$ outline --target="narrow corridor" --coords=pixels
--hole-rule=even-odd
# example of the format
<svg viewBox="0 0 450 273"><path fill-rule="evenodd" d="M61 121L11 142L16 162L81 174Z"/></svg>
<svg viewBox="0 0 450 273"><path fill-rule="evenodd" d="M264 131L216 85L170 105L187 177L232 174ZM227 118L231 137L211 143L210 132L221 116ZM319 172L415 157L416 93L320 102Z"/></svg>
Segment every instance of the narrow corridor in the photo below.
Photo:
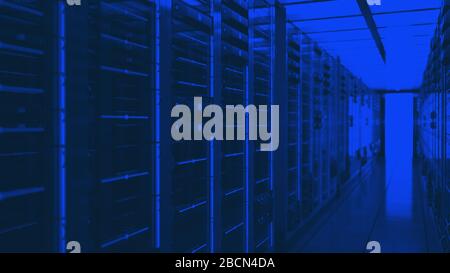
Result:
<svg viewBox="0 0 450 273"><path fill-rule="evenodd" d="M291 252L314 252L367 252L366 247L368 241L378 241L381 246L381 251L389 253L396 252L441 252L436 232L436 228L432 226L433 220L425 199L418 171L414 169L414 175L410 177L411 193L404 193L400 197L398 190L406 180L398 180L400 171L387 177L383 159L376 162L372 162L374 168L367 168L364 174L355 178L353 189L338 202L337 209L324 217L308 230L312 230L312 234L302 236L308 240L302 240L292 248ZM391 202L390 197L396 195L396 202ZM411 207L405 209L406 204Z"/></svg>
<svg viewBox="0 0 450 273"><path fill-rule="evenodd" d="M412 151L413 144L412 103L413 95L404 94L400 95L386 95L386 148L385 158L377 159L363 167L361 173L356 175L352 181L351 191L343 194L337 201L337 210L326 215L309 229L316 233L304 236L308 240L301 240L291 251L298 252L369 252L366 248L368 241L376 241L380 243L382 252L437 252L441 251L430 210L427 204L424 186L418 166L414 162Z"/></svg>

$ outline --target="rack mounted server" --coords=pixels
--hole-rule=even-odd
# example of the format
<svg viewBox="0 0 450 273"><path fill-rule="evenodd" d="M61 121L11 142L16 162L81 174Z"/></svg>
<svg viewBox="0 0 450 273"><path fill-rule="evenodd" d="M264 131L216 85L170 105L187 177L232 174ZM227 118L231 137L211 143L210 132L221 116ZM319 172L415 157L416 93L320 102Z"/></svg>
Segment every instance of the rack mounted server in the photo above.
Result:
<svg viewBox="0 0 450 273"><path fill-rule="evenodd" d="M62 148L55 132L58 128L57 122L59 107L58 91L59 67L57 60L57 38L56 18L57 7L45 1L0 1L0 21L2 25L0 36L0 97L1 104L0 127L0 163L2 167L0 178L0 250L17 251L50 251L56 241L57 227L56 210L54 204L57 200L59 178L57 168L58 153Z"/></svg>

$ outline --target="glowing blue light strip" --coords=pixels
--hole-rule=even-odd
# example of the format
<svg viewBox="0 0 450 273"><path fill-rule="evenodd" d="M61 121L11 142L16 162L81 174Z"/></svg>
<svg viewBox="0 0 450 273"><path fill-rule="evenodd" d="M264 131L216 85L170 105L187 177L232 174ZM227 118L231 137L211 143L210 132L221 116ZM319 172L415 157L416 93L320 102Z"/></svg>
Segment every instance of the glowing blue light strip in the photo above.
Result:
<svg viewBox="0 0 450 273"><path fill-rule="evenodd" d="M229 196L242 191L244 190L244 187L241 187L237 188L225 193L225 196Z"/></svg>
<svg viewBox="0 0 450 273"><path fill-rule="evenodd" d="M270 178L262 178L264 179L260 179L256 181L256 183L257 185L263 183L271 181L270 180Z"/></svg>
<svg viewBox="0 0 450 273"><path fill-rule="evenodd" d="M66 193L66 164L65 160L66 148L66 125L65 121L66 101L66 90L65 81L66 81L65 54L65 3L61 0L58 4L58 60L59 58L58 73L59 77L58 82L58 124L59 126L58 153L59 190L59 204L58 227L58 248L59 252L64 253L66 250Z"/></svg>
<svg viewBox="0 0 450 273"><path fill-rule="evenodd" d="M121 235L117 238L110 241L106 242L101 245L102 248L106 248L123 241L129 240L129 239L145 232L149 230L149 227L145 227L143 228L130 233L126 233Z"/></svg>
<svg viewBox="0 0 450 273"><path fill-rule="evenodd" d="M214 141L210 141L209 145L210 151L209 158L210 156L210 164L209 168L210 170L209 193L209 211L210 215L209 228L209 245L210 243L209 249L211 253L215 253L215 216L214 212L215 206L215 177L214 164L215 160ZM214 35L211 35L210 38L210 97L214 99L215 91L215 80L214 82L215 75L214 70L215 66L214 57ZM213 14L213 21L220 14L214 13L214 1L210 8L210 14Z"/></svg>
<svg viewBox="0 0 450 273"><path fill-rule="evenodd" d="M201 206L206 204L208 202L206 201L201 201L201 202L193 204L178 211L179 213L183 213L190 210Z"/></svg>
<svg viewBox="0 0 450 273"><path fill-rule="evenodd" d="M266 237L266 238L262 240L258 243L257 242L256 248L258 248L263 245L263 244L269 240L269 237Z"/></svg>
<svg viewBox="0 0 450 273"><path fill-rule="evenodd" d="M44 92L43 89L37 88L21 87L13 86L9 86L0 84L0 92L5 92L23 94L40 94Z"/></svg>
<svg viewBox="0 0 450 273"><path fill-rule="evenodd" d="M150 76L146 73L143 73L138 71L134 71L127 69L123 69L109 66L103 65L101 65L100 68L101 69L105 71L107 71L117 73L134 76L146 77Z"/></svg>
<svg viewBox="0 0 450 273"><path fill-rule="evenodd" d="M110 183L119 181L123 180L127 180L138 177L145 176L149 175L149 172L141 172L137 173L132 173L124 175L108 178L101 179L101 183Z"/></svg>
<svg viewBox="0 0 450 273"><path fill-rule="evenodd" d="M37 16L43 16L44 14L43 12L30 8L23 6L18 5L4 0L0 0L0 6L5 6L19 11L24 12Z"/></svg>
<svg viewBox="0 0 450 273"><path fill-rule="evenodd" d="M236 230L245 224L242 222L234 226L226 231L225 232L226 236L227 235Z"/></svg>
<svg viewBox="0 0 450 273"><path fill-rule="evenodd" d="M244 152L240 152L236 153L224 154L224 157L227 158L232 157L243 156L244 154Z"/></svg>
<svg viewBox="0 0 450 273"><path fill-rule="evenodd" d="M206 242L205 244L202 244L202 245L198 247L191 251L193 252L190 253L195 253L207 246Z"/></svg>
<svg viewBox="0 0 450 273"><path fill-rule="evenodd" d="M301 186L302 166L301 167L302 160L302 144L301 146L303 136L302 131L303 119L302 112L303 114L302 101L302 94L301 81L299 81L299 82L296 89L297 89L297 143L296 141L297 147L297 167L298 165L297 174L297 201L301 203ZM299 39L299 48L298 51L300 55L301 53L301 42ZM303 73L303 70L300 63L299 65L300 73ZM300 39L300 37L296 35L296 38Z"/></svg>
<svg viewBox="0 0 450 273"><path fill-rule="evenodd" d="M128 120L147 120L150 118L147 116L142 116L124 115L101 115L100 118L105 119L111 119Z"/></svg>
<svg viewBox="0 0 450 273"><path fill-rule="evenodd" d="M2 235L10 232L19 230L31 227L38 224L38 222L32 222L28 223L16 226L10 227L5 229L1 229L0 231L0 235Z"/></svg>
<svg viewBox="0 0 450 273"><path fill-rule="evenodd" d="M208 158L204 157L206 158L201 158L188 160L184 161L176 162L176 164L180 166L181 165L193 164L196 163L208 160Z"/></svg>
<svg viewBox="0 0 450 273"><path fill-rule="evenodd" d="M271 24L271 35L270 39L271 47L271 62L270 69L272 77L274 74L275 70L274 68L276 64L275 61L275 44L274 46L275 39L274 34L275 36L275 16L274 12L275 12L273 5L270 9ZM274 153L270 152L270 189L273 193L273 159ZM273 222L274 221L270 222L269 233L270 247L273 247ZM273 104L274 100L274 92L273 77L272 80L272 81L270 85L270 103Z"/></svg>
<svg viewBox="0 0 450 273"><path fill-rule="evenodd" d="M14 198L32 194L44 192L44 187L33 187L35 188L30 188L18 189L10 191L4 192L0 192L0 201L5 201L3 200Z"/></svg>
<svg viewBox="0 0 450 273"><path fill-rule="evenodd" d="M44 51L26 47L20 46L15 45L2 42L0 42L0 49L4 49L18 52L30 54L39 55L44 55Z"/></svg>
<svg viewBox="0 0 450 273"><path fill-rule="evenodd" d="M13 133L40 133L45 131L44 128L28 128L22 127L24 128L19 127L13 128L6 128L0 127L0 134Z"/></svg>
<svg viewBox="0 0 450 273"><path fill-rule="evenodd" d="M160 90L160 25L160 9L161 1L157 1L156 8L155 35L156 33L155 54L155 62L156 66L155 69L156 71L155 88L155 146L155 188L155 248L160 248L160 222L161 218L160 213Z"/></svg>
<svg viewBox="0 0 450 273"><path fill-rule="evenodd" d="M249 148L250 150L249 143L249 138L248 135L245 139L245 252L248 253L250 244L249 227L249 221L250 209L249 202L250 204L249 174ZM246 79L245 101L245 105L249 105L249 69L247 64L245 75ZM247 135L249 130L248 118L246 118L246 125L245 131Z"/></svg>
<svg viewBox="0 0 450 273"><path fill-rule="evenodd" d="M101 4L106 7L117 12L134 18L145 22L148 22L148 19L133 12L131 10L126 8L122 5L119 7L112 3L107 3L103 1Z"/></svg>
<svg viewBox="0 0 450 273"><path fill-rule="evenodd" d="M117 42L127 46L132 46L137 47L143 49L148 49L148 46L143 45L129 40L117 38L117 37L107 34L101 34L101 36L102 38Z"/></svg>

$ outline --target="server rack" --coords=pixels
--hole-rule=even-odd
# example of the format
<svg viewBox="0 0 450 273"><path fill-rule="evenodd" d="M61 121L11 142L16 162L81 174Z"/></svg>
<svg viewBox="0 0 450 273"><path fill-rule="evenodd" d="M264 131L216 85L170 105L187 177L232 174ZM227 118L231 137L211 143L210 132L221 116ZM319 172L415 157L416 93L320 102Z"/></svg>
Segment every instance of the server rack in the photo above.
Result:
<svg viewBox="0 0 450 273"><path fill-rule="evenodd" d="M303 34L301 36L301 68L302 112L302 159L301 163L302 169L302 181L301 186L302 198L302 219L309 217L313 211L314 186L313 163L313 144L314 122L313 99L313 89L312 66L313 42L310 38Z"/></svg>
<svg viewBox="0 0 450 273"><path fill-rule="evenodd" d="M202 140L202 128L193 128L194 142L182 142L170 141L171 159L171 165L168 170L172 175L171 181L172 195L165 198L172 198L172 213L168 214L173 216L169 234L172 241L169 246L170 251L191 252L199 252L210 251L210 204L211 200L209 192L211 171L211 157L209 141ZM170 100L169 107L179 104L185 104L198 111L200 106L193 103L193 96L202 97L202 104L207 105L212 102L211 71L211 50L213 19L211 15L211 1L191 1L175 0L170 3L171 13L171 71L170 90L162 90L161 96L168 96ZM163 27L160 31L167 31Z"/></svg>
<svg viewBox="0 0 450 273"><path fill-rule="evenodd" d="M332 92L335 91L331 89L332 87L331 78L332 60L328 53L324 52L321 60L322 78L322 91L321 89L322 97L321 107L322 125L320 136L321 137L320 144L321 148L320 152L321 160L321 174L320 172L321 180L321 196L319 197L322 203L329 198L331 185L330 184L330 158L331 154L330 131L331 124L330 115L332 110L331 105L331 100Z"/></svg>
<svg viewBox="0 0 450 273"><path fill-rule="evenodd" d="M37 252L57 250L57 221L58 207L56 201L58 186L54 176L58 171L57 154L59 150L57 134L52 134L58 127L57 119L51 119L58 110L58 87L59 67L57 61L58 44L57 5L46 1L0 1L0 22L2 26L0 37L0 100L1 107L0 132L0 163L2 167L0 193L0 251Z"/></svg>
<svg viewBox="0 0 450 273"><path fill-rule="evenodd" d="M250 211L248 207L249 175L248 167L250 163L248 148L249 142L242 141L226 141L222 143L221 170L221 189L223 193L221 203L221 247L223 252L246 251L248 244ZM248 1L221 1L222 6L221 13L221 29L222 35L221 40L222 56L221 60L222 86L221 99L223 105L247 105L249 98L249 30L250 22ZM236 133L238 128L236 123L234 129Z"/></svg>
<svg viewBox="0 0 450 273"><path fill-rule="evenodd" d="M348 179L350 175L349 156L349 130L350 126L349 113L349 98L350 72L340 63L338 67L339 83L338 91L339 103L338 112L339 112L338 135L339 142L338 155L340 159L338 163L339 167L339 189Z"/></svg>
<svg viewBox="0 0 450 273"><path fill-rule="evenodd" d="M446 0L443 2L434 36L431 42L429 55L426 69L423 76L423 81L421 91L417 99L416 119L415 123L417 136L416 137L416 150L422 163L422 172L426 185L429 204L432 207L441 238L442 245L446 251L450 248L450 234L449 230L450 214L449 201L450 199L448 162L449 154L448 148L449 138L449 127L448 123L449 113L449 96L448 92L449 80L450 16L450 2Z"/></svg>
<svg viewBox="0 0 450 273"><path fill-rule="evenodd" d="M301 146L300 150L301 182L298 188L300 204L300 219L298 223L288 217L288 230L298 231L328 203L335 197L349 179L351 174L357 174L368 159L378 154L380 145L380 131L374 127L380 126L380 96L371 92L365 85L341 64L339 59L334 59L306 35L300 32L298 41L300 48L299 70L297 74L300 79L300 104L298 117L300 124L300 132L297 136ZM291 53L295 47L292 43L293 36L288 36L288 69L298 70L294 64L295 55ZM297 83L290 76L288 95ZM288 177L288 188L292 190L292 179ZM289 215L296 215L292 212L292 206L288 206ZM371 119L375 122L363 122Z"/></svg>
<svg viewBox="0 0 450 273"><path fill-rule="evenodd" d="M273 100L274 84L273 80L274 70L274 12L273 5L266 1L263 0L259 1L254 1L252 9L253 31L253 82L254 96L253 101L255 105L273 105ZM261 151L260 147L261 141L254 141L254 163L253 167L254 171L254 225L253 229L254 237L254 251L259 252L267 251L273 246L273 212L274 208L273 204L274 200L273 185L274 181L273 176L273 153ZM267 112L269 121L271 116Z"/></svg>
<svg viewBox="0 0 450 273"><path fill-rule="evenodd" d="M370 139L368 146L369 153L371 158L375 157L381 153L381 136L385 132L381 130L382 126L382 115L381 96L374 94L369 91L369 102L370 106L368 119L370 127L369 135Z"/></svg>
<svg viewBox="0 0 450 273"><path fill-rule="evenodd" d="M350 174L352 175L356 173L360 170L361 150L361 140L360 136L361 130L361 124L359 123L362 119L361 118L362 113L361 112L362 90L359 84L359 80L352 75L350 81L350 99L349 108L350 119L349 140L349 154L350 160L349 164L350 170Z"/></svg>
<svg viewBox="0 0 450 273"><path fill-rule="evenodd" d="M360 167L366 163L368 156L367 149L366 145L368 140L366 136L366 130L371 129L366 118L368 111L367 99L368 95L367 91L358 78L357 84L360 91L359 101L358 108L358 126L357 137L358 141L357 152L357 158L359 159L359 163Z"/></svg>
<svg viewBox="0 0 450 273"><path fill-rule="evenodd" d="M329 129L328 138L329 147L328 172L329 186L328 193L331 198L336 192L337 188L338 172L339 174L338 163L338 151L340 135L339 128L338 126L341 125L340 114L338 110L339 104L338 96L339 92L338 85L338 64L337 60L330 56L329 59L329 86L329 90L328 97L329 101L328 105L329 109L327 119L328 117L328 125Z"/></svg>
<svg viewBox="0 0 450 273"><path fill-rule="evenodd" d="M301 218L301 187L302 167L301 162L302 156L301 151L302 129L302 109L301 76L302 70L300 69L301 63L301 51L300 41L301 33L298 28L288 23L287 43L288 45L287 55L288 63L288 167L288 211L287 209L288 219L287 230L291 232L295 231L299 226Z"/></svg>
<svg viewBox="0 0 450 273"><path fill-rule="evenodd" d="M324 121L323 117L324 113L323 100L323 69L322 60L324 52L318 45L316 42L312 49L313 58L312 56L313 90L313 121L314 119L313 128L314 128L313 135L313 177L314 181L313 186L313 210L318 209L322 203L323 189L323 178L322 174L324 165L323 164L324 157L322 148L324 137L323 138L324 128Z"/></svg>
<svg viewBox="0 0 450 273"><path fill-rule="evenodd" d="M88 148L89 169L93 177L91 210L94 216L89 223L80 223L88 226L94 240L89 251L111 252L116 251L147 251L153 248L153 169L152 164L153 144L154 72L154 42L153 38L154 28L154 5L147 1L119 1L99 0L88 2L87 16L89 33L87 38L88 56L88 73L87 82L89 90L88 101L89 125L86 133L90 132Z"/></svg>
<svg viewBox="0 0 450 273"><path fill-rule="evenodd" d="M445 238L443 241L447 249L449 249L450 241L450 166L449 162L450 156L450 110L450 1L446 0L442 7L442 14L440 22L442 31L441 40L442 49L441 56L443 60L442 69L443 90L442 103L442 152L443 162L442 166L443 170L443 185L444 191L442 200L443 208L443 223L446 228L443 233Z"/></svg>

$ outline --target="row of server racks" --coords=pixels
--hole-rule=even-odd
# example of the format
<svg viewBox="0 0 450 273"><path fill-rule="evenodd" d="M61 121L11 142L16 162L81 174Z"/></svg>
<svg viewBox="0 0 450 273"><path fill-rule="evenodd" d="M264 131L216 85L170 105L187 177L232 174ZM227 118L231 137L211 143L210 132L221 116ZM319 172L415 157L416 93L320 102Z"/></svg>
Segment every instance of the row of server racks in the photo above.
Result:
<svg viewBox="0 0 450 273"><path fill-rule="evenodd" d="M262 0L195 0L133 1L102 0L82 1L80 6L69 6L66 1L0 0L0 59L0 165L0 251L66 252L67 242L78 241L83 252L258 252L285 251L304 225L340 192L350 178L378 153L380 146L380 99L343 65L287 19L285 9L279 3ZM203 105L280 105L280 145L275 152L260 151L260 141L174 141L170 135L172 107L178 104L193 106L193 97L201 97Z"/></svg>
<svg viewBox="0 0 450 273"><path fill-rule="evenodd" d="M450 167L449 163L450 151L448 148L450 143L450 74L450 1L443 1L443 2L434 36L431 42L427 65L423 77L423 84L418 95L415 99L415 155L420 160L422 168L422 175L427 193L428 203L434 213L435 222L438 228L442 245L447 252L450 248Z"/></svg>

